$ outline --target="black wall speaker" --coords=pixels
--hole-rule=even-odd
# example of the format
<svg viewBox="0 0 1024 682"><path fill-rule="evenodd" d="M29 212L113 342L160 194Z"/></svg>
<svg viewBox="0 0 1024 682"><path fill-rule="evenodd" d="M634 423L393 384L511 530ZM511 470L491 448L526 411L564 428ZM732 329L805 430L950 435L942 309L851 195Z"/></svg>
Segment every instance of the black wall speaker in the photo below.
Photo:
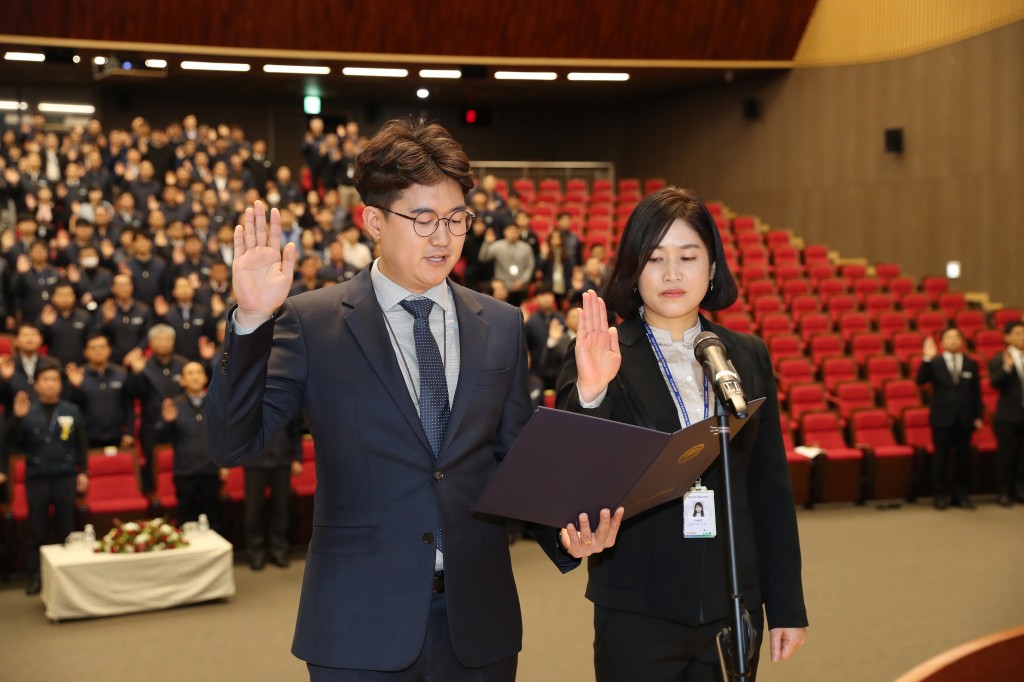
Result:
<svg viewBox="0 0 1024 682"><path fill-rule="evenodd" d="M889 153L902 154L904 150L904 136L902 128L885 129L885 150Z"/></svg>
<svg viewBox="0 0 1024 682"><path fill-rule="evenodd" d="M744 98L742 102L742 112L744 120L753 121L759 120L761 116L761 110L760 101L755 98Z"/></svg>

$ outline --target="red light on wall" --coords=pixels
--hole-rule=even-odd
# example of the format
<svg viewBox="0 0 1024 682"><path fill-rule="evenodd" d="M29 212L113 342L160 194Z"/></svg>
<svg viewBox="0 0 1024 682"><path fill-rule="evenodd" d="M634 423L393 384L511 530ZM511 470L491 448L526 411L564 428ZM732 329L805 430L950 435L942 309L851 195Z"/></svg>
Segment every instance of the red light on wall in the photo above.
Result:
<svg viewBox="0 0 1024 682"><path fill-rule="evenodd" d="M469 108L465 110L464 117L465 123L472 125L477 122L477 112L474 108Z"/></svg>

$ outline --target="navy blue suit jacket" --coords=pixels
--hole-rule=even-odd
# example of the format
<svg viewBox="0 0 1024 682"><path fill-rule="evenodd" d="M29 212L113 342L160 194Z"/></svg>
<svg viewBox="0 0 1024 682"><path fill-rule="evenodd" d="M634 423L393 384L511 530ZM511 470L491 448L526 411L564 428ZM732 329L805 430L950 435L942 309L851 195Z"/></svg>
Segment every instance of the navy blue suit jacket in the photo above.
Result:
<svg viewBox="0 0 1024 682"><path fill-rule="evenodd" d="M413 663L422 649L428 621L438 519L443 530L446 596L453 649L462 664L476 668L509 657L520 650L522 627L504 520L474 515L471 508L531 414L523 324L518 309L451 283L459 324L461 366L445 441L436 461L408 390L366 268L349 282L288 298L275 319L245 337L229 333L208 394L208 430L212 457L223 466L237 466L256 457L301 409L316 443L317 484L312 538L309 548L292 651L297 657L320 666L396 671ZM553 531L546 550L566 571L575 565L566 554L557 559Z"/></svg>

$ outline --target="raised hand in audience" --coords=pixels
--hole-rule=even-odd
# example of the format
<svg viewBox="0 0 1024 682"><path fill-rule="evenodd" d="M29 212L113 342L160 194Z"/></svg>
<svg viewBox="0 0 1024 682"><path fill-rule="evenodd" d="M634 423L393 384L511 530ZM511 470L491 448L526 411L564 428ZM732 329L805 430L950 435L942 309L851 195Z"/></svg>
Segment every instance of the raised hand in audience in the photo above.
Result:
<svg viewBox="0 0 1024 682"><path fill-rule="evenodd" d="M937 355L937 345L934 338L928 335L924 340L922 352L924 361L929 361Z"/></svg>
<svg viewBox="0 0 1024 682"><path fill-rule="evenodd" d="M167 315L170 309L170 308L166 300L162 295L159 295L154 298L153 305L153 311L156 316L163 317Z"/></svg>
<svg viewBox="0 0 1024 682"><path fill-rule="evenodd" d="M40 321L43 325L48 326L53 325L57 320L57 313L51 304L46 304L40 313Z"/></svg>
<svg viewBox="0 0 1024 682"><path fill-rule="evenodd" d="M15 372L15 365L10 355L2 355L0 358L0 377L6 382L10 381Z"/></svg>
<svg viewBox="0 0 1024 682"><path fill-rule="evenodd" d="M84 381L85 369L70 361L65 368L65 373L71 385L78 389Z"/></svg>
<svg viewBox="0 0 1024 682"><path fill-rule="evenodd" d="M123 361L124 366L131 370L135 374L140 374L144 371L146 363L146 358L141 349L136 347L125 354Z"/></svg>
<svg viewBox="0 0 1024 682"><path fill-rule="evenodd" d="M252 208L247 208L244 215L244 224L236 226L234 235L233 288L238 305L235 315L237 323L248 328L257 326L270 318L286 300L293 282L293 276L296 259L296 251L293 243L288 243L282 252L281 243L281 222L279 210L273 209L270 213L269 229L267 223L266 206L257 200Z"/></svg>
<svg viewBox="0 0 1024 682"><path fill-rule="evenodd" d="M166 423L171 423L176 421L178 417L178 410L172 398L165 398L161 406L161 418Z"/></svg>
<svg viewBox="0 0 1024 682"><path fill-rule="evenodd" d="M198 351L201 359L208 361L212 360L216 354L216 344L205 336L201 336L198 340Z"/></svg>
<svg viewBox="0 0 1024 682"><path fill-rule="evenodd" d="M23 391L19 391L16 395L13 402L13 411L14 417L19 419L24 418L28 414L31 403L31 401L27 393Z"/></svg>

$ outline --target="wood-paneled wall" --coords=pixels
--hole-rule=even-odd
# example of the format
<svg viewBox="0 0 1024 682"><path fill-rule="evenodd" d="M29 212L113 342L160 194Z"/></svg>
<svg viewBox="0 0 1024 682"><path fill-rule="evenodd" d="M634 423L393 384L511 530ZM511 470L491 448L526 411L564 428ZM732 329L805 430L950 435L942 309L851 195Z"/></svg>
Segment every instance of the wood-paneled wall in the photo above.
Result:
<svg viewBox="0 0 1024 682"><path fill-rule="evenodd" d="M946 260L963 262L963 277L954 287L967 291L986 290L1009 305L1024 306L1024 21L958 43L903 59L864 65L797 70L751 82L715 86L673 97L634 103L627 113L627 138L641 141L626 148L626 175L659 175L695 188L706 197L722 199L738 211L756 213L776 227L791 227L812 242L826 242L848 256L862 256L874 261L898 261L912 275L943 274ZM884 151L884 130L903 127L906 147L902 156ZM755 98L760 101L761 120L743 119L742 99Z"/></svg>
<svg viewBox="0 0 1024 682"><path fill-rule="evenodd" d="M80 40L215 46L247 50L260 49L461 57L692 60L791 60L816 0L639 0L518 0L514 2L469 0L293 0L289 2L242 3L232 0L205 0L201 4L176 0L150 0L136 3L117 0L66 1L6 0L0 4L0 34Z"/></svg>

